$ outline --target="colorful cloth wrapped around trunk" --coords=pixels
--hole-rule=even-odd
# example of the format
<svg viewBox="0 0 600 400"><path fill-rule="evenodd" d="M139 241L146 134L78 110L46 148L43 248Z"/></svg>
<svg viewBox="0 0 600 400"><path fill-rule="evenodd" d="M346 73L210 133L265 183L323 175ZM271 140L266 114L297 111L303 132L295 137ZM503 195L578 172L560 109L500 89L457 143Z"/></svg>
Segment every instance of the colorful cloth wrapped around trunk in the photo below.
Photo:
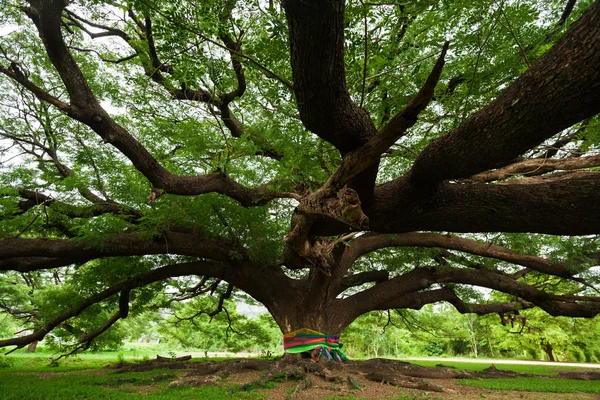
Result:
<svg viewBox="0 0 600 400"><path fill-rule="evenodd" d="M284 335L284 352L296 354L305 352L310 353L313 359L324 357L330 360L339 361L344 361L348 359L341 351L342 344L339 343L339 336L327 335L305 328L292 332Z"/></svg>

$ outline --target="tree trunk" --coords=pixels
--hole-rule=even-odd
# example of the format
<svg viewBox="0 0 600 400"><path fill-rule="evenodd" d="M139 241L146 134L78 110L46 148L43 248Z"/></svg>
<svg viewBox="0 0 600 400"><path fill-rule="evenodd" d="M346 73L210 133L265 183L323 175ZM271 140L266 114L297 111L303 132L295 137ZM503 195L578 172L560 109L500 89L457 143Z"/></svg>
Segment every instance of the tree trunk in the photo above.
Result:
<svg viewBox="0 0 600 400"><path fill-rule="evenodd" d="M39 342L37 341L33 341L35 342L30 343L27 348L27 352L30 353L34 353L36 350L37 346Z"/></svg>
<svg viewBox="0 0 600 400"><path fill-rule="evenodd" d="M553 353L553 349L552 345L549 342L541 341L542 349L546 354L548 358L548 360L553 362L556 361L554 356Z"/></svg>
<svg viewBox="0 0 600 400"><path fill-rule="evenodd" d="M295 280L293 286L277 292L277 298L272 298L265 304L280 328L283 334L289 333L302 328L306 328L330 335L339 335L355 318L350 309L342 304L342 300L338 299L336 289L339 285L340 275L338 265L331 259L330 272L326 272L324 268L311 266L308 276L300 280Z"/></svg>
<svg viewBox="0 0 600 400"><path fill-rule="evenodd" d="M473 321L473 317L470 313L467 316L467 324L472 348L475 358L478 358L478 353L477 340L475 332L475 329Z"/></svg>
<svg viewBox="0 0 600 400"><path fill-rule="evenodd" d="M336 302L328 302L323 298L319 298L309 301L306 299L296 299L297 301L280 308L273 316L280 328L283 334L289 333L302 328L306 328L320 332L329 335L340 335L348 324L343 323L339 317Z"/></svg>
<svg viewBox="0 0 600 400"><path fill-rule="evenodd" d="M489 321L486 321L486 328L487 340L490 351L491 357L494 358L495 358L495 354L492 343L493 338L492 337L489 326Z"/></svg>

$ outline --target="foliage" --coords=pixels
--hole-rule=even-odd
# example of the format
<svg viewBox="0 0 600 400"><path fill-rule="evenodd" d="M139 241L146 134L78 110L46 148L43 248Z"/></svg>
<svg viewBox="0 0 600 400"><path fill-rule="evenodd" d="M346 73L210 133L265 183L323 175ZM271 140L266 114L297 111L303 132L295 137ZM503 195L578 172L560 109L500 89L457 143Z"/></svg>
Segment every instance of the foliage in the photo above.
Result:
<svg viewBox="0 0 600 400"><path fill-rule="evenodd" d="M497 316L477 316L461 314L451 307L441 305L432 307L427 306L418 312L407 310L393 312L389 314L371 313L362 316L352 323L344 332L341 339L346 353L354 357L412 357L416 356L451 357L455 356L468 357L548 360L548 355L543 351L549 343L556 361L597 363L600 344L598 318L588 320L559 317L552 317L540 310L525 310L519 314L519 318L505 325L501 324Z"/></svg>
<svg viewBox="0 0 600 400"><path fill-rule="evenodd" d="M525 352L530 355L534 355L533 359L548 359L548 355L543 351L548 345L557 360L562 361L597 363L600 355L600 338L598 334L598 318L587 320L558 317L552 317L538 310L527 310L522 313L523 319L507 326L491 325L492 333L496 339L495 346L504 356L512 357L521 355Z"/></svg>
<svg viewBox="0 0 600 400"><path fill-rule="evenodd" d="M170 343L187 348L201 349L208 352L224 351L239 352L243 350L257 352L261 349L275 349L280 341L280 335L277 327L272 319L265 314L255 319L250 319L235 312L235 305L228 301L224 306L230 311L220 313L212 317L206 314L215 306L211 298L198 298L174 307L173 315L165 319L157 328L157 332Z"/></svg>

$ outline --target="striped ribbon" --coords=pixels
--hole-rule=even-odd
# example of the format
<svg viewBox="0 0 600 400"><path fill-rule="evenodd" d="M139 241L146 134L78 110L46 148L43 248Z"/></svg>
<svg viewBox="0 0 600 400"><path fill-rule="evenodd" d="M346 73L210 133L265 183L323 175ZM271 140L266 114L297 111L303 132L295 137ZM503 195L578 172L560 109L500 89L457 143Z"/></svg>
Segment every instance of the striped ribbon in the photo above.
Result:
<svg viewBox="0 0 600 400"><path fill-rule="evenodd" d="M322 357L335 361L344 361L348 358L342 353L341 349L343 345L339 342L339 336L329 335L325 335L319 332L305 328L303 328L284 335L284 352L295 354L306 352L310 353L312 358L315 359Z"/></svg>

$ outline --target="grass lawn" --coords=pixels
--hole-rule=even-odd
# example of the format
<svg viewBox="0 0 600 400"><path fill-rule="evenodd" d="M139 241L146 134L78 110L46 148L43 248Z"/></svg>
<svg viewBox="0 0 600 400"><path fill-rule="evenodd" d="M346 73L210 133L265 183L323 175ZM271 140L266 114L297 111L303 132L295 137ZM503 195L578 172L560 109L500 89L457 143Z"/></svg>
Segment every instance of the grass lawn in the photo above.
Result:
<svg viewBox="0 0 600 400"><path fill-rule="evenodd" d="M49 353L28 354L24 353L17 353L4 357L0 357L0 400L90 399L171 399L175 400L196 399L216 400L235 399L267 399L269 391L260 391L270 387L242 387L230 385L218 386L168 388L168 384L186 371L165 369L146 372L118 373L103 367L121 360L130 361L140 361L146 358L139 354L113 353L89 353L60 360L57 366L49 366ZM537 378L482 379L457 380L459 384L495 390L512 390L559 393L600 393L600 381L586 381L566 379L547 379ZM556 374L553 370L567 368L542 365L518 365L500 364L498 368L523 373L551 376ZM489 367L490 363L472 363L447 361L442 363L463 370L478 371ZM432 366L440 363L439 361L413 361L417 365ZM201 357L192 361L202 362ZM397 399L405 399L400 395Z"/></svg>
<svg viewBox="0 0 600 400"><path fill-rule="evenodd" d="M540 392L563 393L600 393L600 381L590 381L567 379L553 379L531 378L509 378L507 379L501 379L461 380L457 382L463 385L495 390L510 390Z"/></svg>
<svg viewBox="0 0 600 400"><path fill-rule="evenodd" d="M30 400L109 399L142 399L146 400L163 399L183 400L191 399L221 400L232 399L265 399L266 395L255 390L241 391L235 386L225 387L167 388L168 384L173 381L184 371L170 370L155 370L147 372L123 373L115 373L104 367L122 360L129 362L141 361L146 357L152 358L158 353L168 356L168 352L161 348L144 350L135 350L116 352L87 353L58 360L58 365L51 365L50 361L51 353L34 353L16 352L8 356L0 356L0 400ZM202 358L194 358L192 362L203 362ZM212 362L224 358L210 358Z"/></svg>
<svg viewBox="0 0 600 400"><path fill-rule="evenodd" d="M155 370L147 372L123 373L117 373L101 371L96 374L97 369L79 372L13 372L3 368L0 372L0 397L4 400L47 400L54 399L58 400L79 399L97 400L120 399L143 399L147 400L162 399L184 400L189 399L223 400L230 399L264 399L267 395L254 390L242 391L237 387L220 387L206 386L194 388L167 388L168 383L174 380L181 371L165 370Z"/></svg>

